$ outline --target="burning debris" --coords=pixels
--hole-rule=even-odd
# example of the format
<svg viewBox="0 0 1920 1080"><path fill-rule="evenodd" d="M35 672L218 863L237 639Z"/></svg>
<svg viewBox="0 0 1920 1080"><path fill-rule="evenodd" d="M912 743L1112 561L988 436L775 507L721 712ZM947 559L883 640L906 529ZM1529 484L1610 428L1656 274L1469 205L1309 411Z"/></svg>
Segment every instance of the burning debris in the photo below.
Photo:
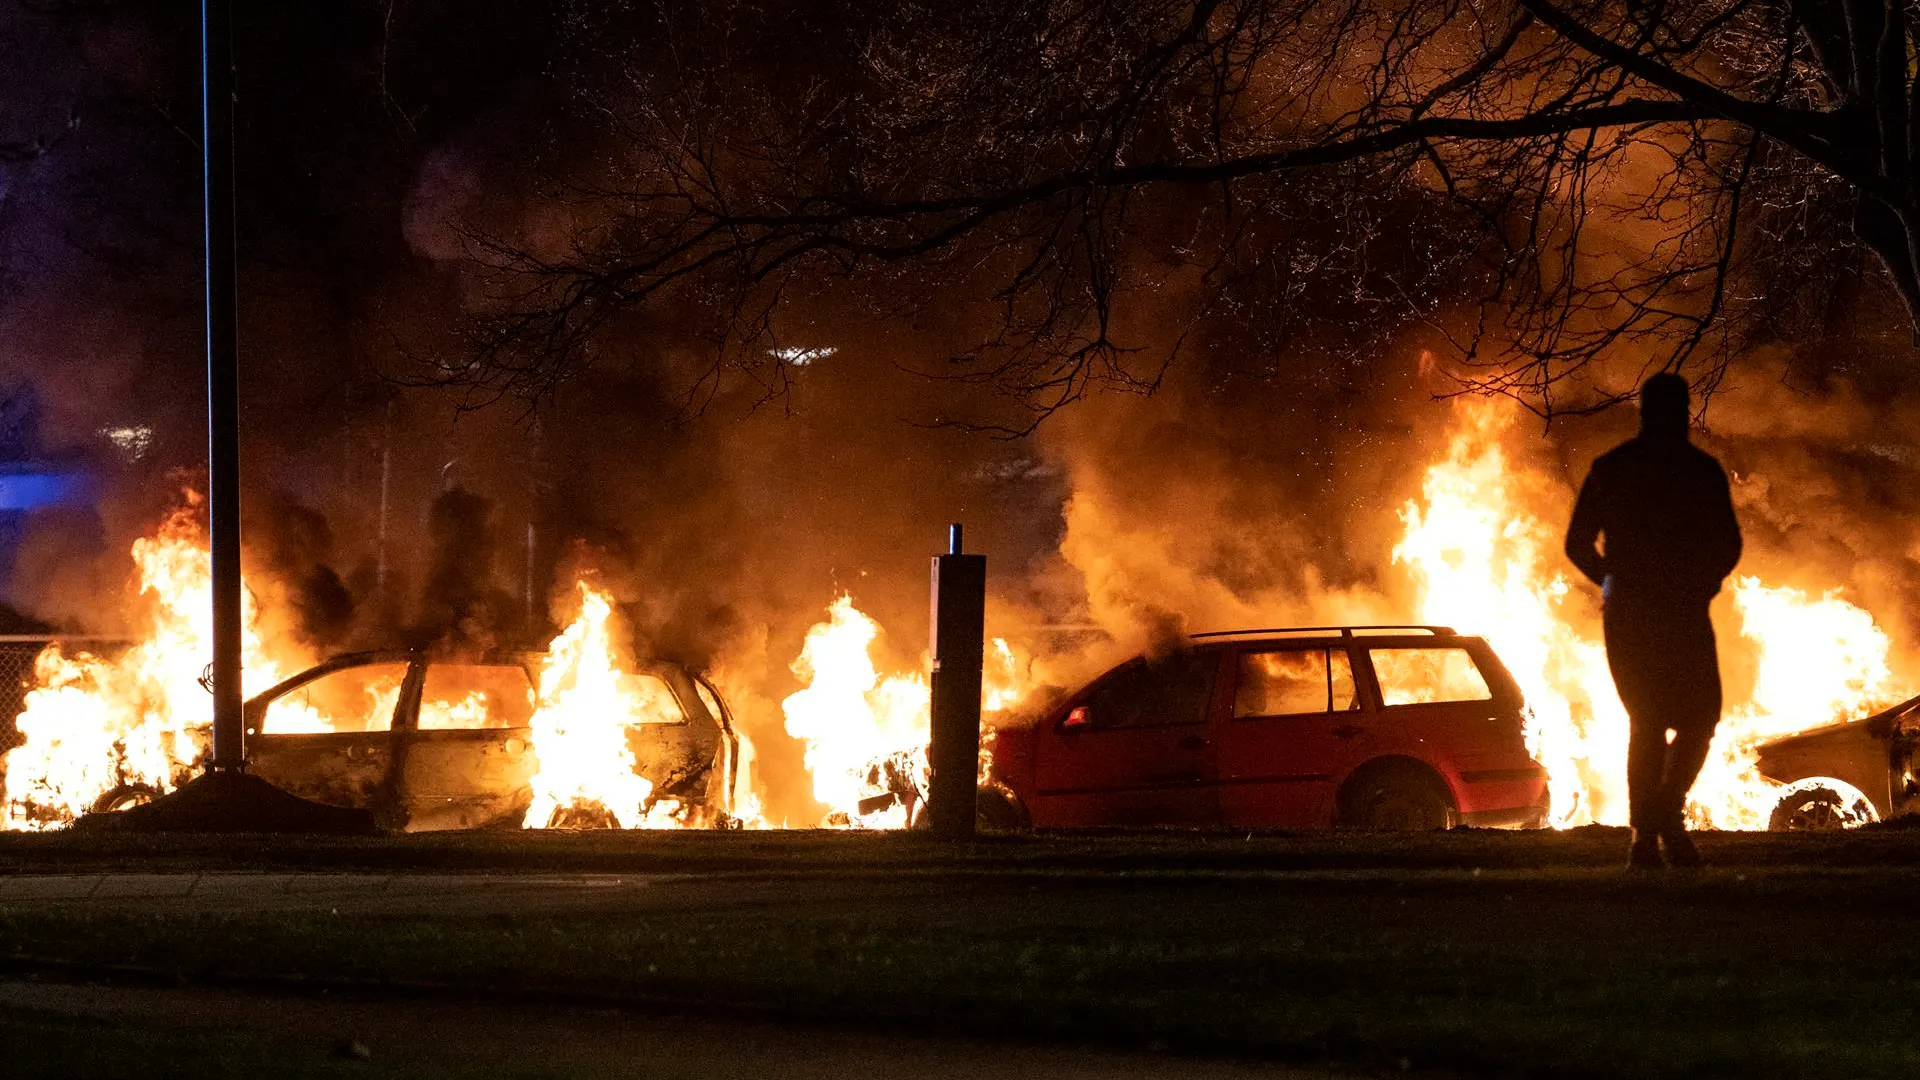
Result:
<svg viewBox="0 0 1920 1080"><path fill-rule="evenodd" d="M791 670L807 686L782 701L787 733L804 742L815 798L830 809L822 824L866 828L903 828L913 823L928 790L929 688L927 677L918 673L882 676L873 661L870 650L882 631L876 622L854 606L851 596L843 593L829 608L827 620L813 625ZM983 682L983 713L989 723L1019 707L1027 693L1013 649L1004 638L991 639ZM979 775L985 782L991 773L991 739L983 739Z"/></svg>

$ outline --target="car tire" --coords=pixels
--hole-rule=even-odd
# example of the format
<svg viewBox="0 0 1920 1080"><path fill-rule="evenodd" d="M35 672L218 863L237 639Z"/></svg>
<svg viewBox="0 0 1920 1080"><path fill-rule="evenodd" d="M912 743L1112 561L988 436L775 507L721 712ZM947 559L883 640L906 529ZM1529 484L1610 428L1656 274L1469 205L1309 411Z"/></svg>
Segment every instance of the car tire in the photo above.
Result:
<svg viewBox="0 0 1920 1080"><path fill-rule="evenodd" d="M100 796L90 807L91 813L106 813L126 810L149 803L159 797L160 793L155 787L142 783L123 783Z"/></svg>
<svg viewBox="0 0 1920 1080"><path fill-rule="evenodd" d="M600 807L582 807L572 804L554 807L545 828L552 830L588 831L617 830L621 827L612 812Z"/></svg>
<svg viewBox="0 0 1920 1080"><path fill-rule="evenodd" d="M1877 819L1876 815L1862 797L1854 797L1843 793L1833 784L1813 782L1793 785L1777 802L1770 815L1768 826L1769 831L1838 831Z"/></svg>
<svg viewBox="0 0 1920 1080"><path fill-rule="evenodd" d="M1017 797L1005 787L994 783L978 786L976 796L976 823L979 828L996 831L1015 831L1029 828L1031 824L1029 816Z"/></svg>
<svg viewBox="0 0 1920 1080"><path fill-rule="evenodd" d="M1336 823L1339 827L1383 831L1431 831L1451 829L1458 823L1458 815L1452 799L1439 777L1424 767L1411 763L1390 762L1382 765L1361 768L1344 784L1339 797Z"/></svg>

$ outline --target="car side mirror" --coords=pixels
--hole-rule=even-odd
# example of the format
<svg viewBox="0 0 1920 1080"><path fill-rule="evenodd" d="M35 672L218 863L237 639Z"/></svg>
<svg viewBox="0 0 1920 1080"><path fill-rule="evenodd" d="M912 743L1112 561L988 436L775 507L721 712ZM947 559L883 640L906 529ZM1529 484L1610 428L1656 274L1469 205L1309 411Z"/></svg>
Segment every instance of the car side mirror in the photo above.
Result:
<svg viewBox="0 0 1920 1080"><path fill-rule="evenodd" d="M1075 707L1068 712L1061 725L1064 730L1075 730L1088 727L1091 723L1091 718L1088 706L1083 704Z"/></svg>

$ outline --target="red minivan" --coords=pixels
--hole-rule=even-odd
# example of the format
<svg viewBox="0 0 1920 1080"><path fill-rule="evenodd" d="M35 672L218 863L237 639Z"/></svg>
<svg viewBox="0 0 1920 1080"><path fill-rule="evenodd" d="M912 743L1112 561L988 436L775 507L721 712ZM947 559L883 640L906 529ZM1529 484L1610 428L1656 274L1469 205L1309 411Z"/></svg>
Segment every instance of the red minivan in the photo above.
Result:
<svg viewBox="0 0 1920 1080"><path fill-rule="evenodd" d="M1037 827L1148 826L1434 829L1458 825L1540 827L1547 815L1547 772L1528 755L1523 738L1523 695L1484 640L1435 626L1352 626L1194 634L1188 646L1160 658L1132 658L1063 700L1031 726L1001 729L993 742L994 773L1017 803L1018 815Z"/></svg>

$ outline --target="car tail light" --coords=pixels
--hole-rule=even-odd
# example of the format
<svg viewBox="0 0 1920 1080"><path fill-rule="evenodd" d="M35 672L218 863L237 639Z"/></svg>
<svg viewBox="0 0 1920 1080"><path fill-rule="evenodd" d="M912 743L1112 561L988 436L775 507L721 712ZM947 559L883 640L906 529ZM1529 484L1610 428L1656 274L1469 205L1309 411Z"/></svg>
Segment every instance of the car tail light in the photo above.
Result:
<svg viewBox="0 0 1920 1080"><path fill-rule="evenodd" d="M1090 722L1090 716L1087 706L1079 705L1070 710L1062 722L1062 728L1073 729L1088 726Z"/></svg>

